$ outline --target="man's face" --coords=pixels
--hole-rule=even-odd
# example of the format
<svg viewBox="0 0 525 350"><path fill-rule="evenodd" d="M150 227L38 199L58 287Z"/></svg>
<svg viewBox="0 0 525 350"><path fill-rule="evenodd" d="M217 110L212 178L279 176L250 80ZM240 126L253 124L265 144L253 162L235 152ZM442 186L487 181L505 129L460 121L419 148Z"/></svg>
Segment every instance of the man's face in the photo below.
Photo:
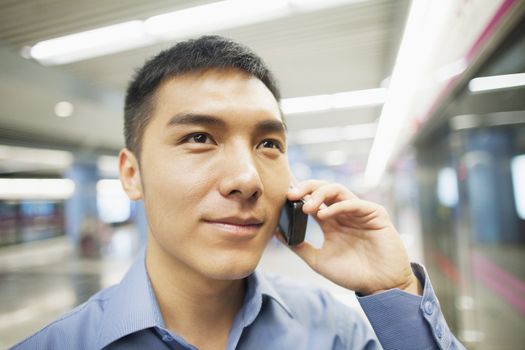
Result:
<svg viewBox="0 0 525 350"><path fill-rule="evenodd" d="M161 85L156 95L154 115L144 132L140 165L141 196L144 200L149 224L149 244L157 245L164 256L179 265L213 279L236 279L244 277L254 270L268 241L275 230L280 210L285 201L290 178L286 149L285 132L276 100L261 81L238 70L210 70L205 72L187 74L170 79Z"/></svg>

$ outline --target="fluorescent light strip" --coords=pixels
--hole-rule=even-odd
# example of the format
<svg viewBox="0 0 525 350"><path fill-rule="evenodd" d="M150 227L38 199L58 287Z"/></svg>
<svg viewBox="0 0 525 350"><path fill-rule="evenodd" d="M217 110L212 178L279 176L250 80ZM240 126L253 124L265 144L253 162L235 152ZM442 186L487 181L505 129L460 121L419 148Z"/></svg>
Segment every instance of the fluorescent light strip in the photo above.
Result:
<svg viewBox="0 0 525 350"><path fill-rule="evenodd" d="M474 92L491 91L496 90L505 89L522 86L525 86L525 73L518 73L514 74L502 75L494 76L480 77L472 79L469 83L469 91Z"/></svg>
<svg viewBox="0 0 525 350"><path fill-rule="evenodd" d="M344 141L353 141L373 138L375 134L377 125L376 123L366 123L362 124L351 125L344 127L339 127L317 128L299 130L290 134L290 143L295 144L307 144L326 143Z"/></svg>
<svg viewBox="0 0 525 350"><path fill-rule="evenodd" d="M468 67L467 61L463 58L460 59L445 65L436 71L435 75L437 82L442 82L447 81L459 75L465 71Z"/></svg>
<svg viewBox="0 0 525 350"><path fill-rule="evenodd" d="M96 188L98 193L116 194L118 195L123 194L125 195L121 182L119 179L102 179L98 181L97 180Z"/></svg>
<svg viewBox="0 0 525 350"><path fill-rule="evenodd" d="M110 177L118 177L119 173L119 170L118 157L114 156L100 156L97 161L97 167L98 171L101 176Z"/></svg>
<svg viewBox="0 0 525 350"><path fill-rule="evenodd" d="M43 199L50 200L67 199L74 193L75 185L73 181L69 179L8 179L4 178L0 180L0 199L8 200L35 199Z"/></svg>
<svg viewBox="0 0 525 350"><path fill-rule="evenodd" d="M66 151L20 147L12 146L0 145L0 163L12 164L17 163L36 165L43 167L52 167L67 168L73 163L73 156L70 152Z"/></svg>
<svg viewBox="0 0 525 350"><path fill-rule="evenodd" d="M342 165L346 162L347 158L346 152L342 150L332 150L334 151L327 152L324 157L324 164L328 166L337 166Z"/></svg>
<svg viewBox="0 0 525 350"><path fill-rule="evenodd" d="M379 105L383 104L386 98L387 89L383 88L376 88L374 89L360 90L338 93L330 95L320 95L282 99L281 102L281 106L282 110L285 115L320 111L335 109L347 109Z"/></svg>
<svg viewBox="0 0 525 350"><path fill-rule="evenodd" d="M40 62L45 65L58 65L109 54L144 46L154 43L156 39L147 35L144 31L142 21L136 20L73 34L40 42L33 46L30 51L31 56Z"/></svg>
<svg viewBox="0 0 525 350"><path fill-rule="evenodd" d="M390 83L387 97L381 113L377 133L369 156L365 173L366 182L372 187L377 186L392 156L399 146L400 136L407 125L410 106L423 76L425 65L432 57L437 42L444 27L445 20L450 12L451 1L437 1L413 0L411 6Z"/></svg>
<svg viewBox="0 0 525 350"><path fill-rule="evenodd" d="M242 0L227 0L190 8L161 15L152 17L145 21L145 31L149 34L167 40L179 37L190 36L205 32L211 32L254 23L281 17L287 15L290 10L287 1L281 0L250 1Z"/></svg>
<svg viewBox="0 0 525 350"><path fill-rule="evenodd" d="M465 115L459 115L455 116L450 119L450 126L455 130L461 130L475 128L480 127L482 124L482 117L478 115L472 114L467 114Z"/></svg>
<svg viewBox="0 0 525 350"><path fill-rule="evenodd" d="M172 40L205 33L211 33L222 30L275 19L299 12L308 12L341 5L364 1L360 0L269 0L262 1L254 0L226 0L189 8L148 18L144 21L136 20L99 28L39 42L30 49L30 56L45 65L59 65L110 54L135 48L142 47L163 41Z"/></svg>

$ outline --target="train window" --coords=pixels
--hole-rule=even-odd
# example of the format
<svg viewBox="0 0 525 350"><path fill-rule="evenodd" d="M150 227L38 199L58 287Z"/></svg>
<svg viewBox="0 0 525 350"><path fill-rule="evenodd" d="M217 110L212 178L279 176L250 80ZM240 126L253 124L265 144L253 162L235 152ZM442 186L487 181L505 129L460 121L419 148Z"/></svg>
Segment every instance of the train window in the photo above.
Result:
<svg viewBox="0 0 525 350"><path fill-rule="evenodd" d="M457 177L455 169L451 167L445 167L440 170L438 174L437 183L437 195L440 202L443 205L450 208L456 206L458 202L458 190Z"/></svg>
<svg viewBox="0 0 525 350"><path fill-rule="evenodd" d="M476 350L515 349L525 343L525 212L525 57L525 18L522 17L506 37L494 42L494 51L462 78L462 83L433 117L435 122L416 145L418 209L420 215L423 250L426 264L450 326L467 346Z"/></svg>
<svg viewBox="0 0 525 350"><path fill-rule="evenodd" d="M525 220L525 155L514 156L511 162L511 166L512 180L514 192L514 197L517 213L521 219Z"/></svg>

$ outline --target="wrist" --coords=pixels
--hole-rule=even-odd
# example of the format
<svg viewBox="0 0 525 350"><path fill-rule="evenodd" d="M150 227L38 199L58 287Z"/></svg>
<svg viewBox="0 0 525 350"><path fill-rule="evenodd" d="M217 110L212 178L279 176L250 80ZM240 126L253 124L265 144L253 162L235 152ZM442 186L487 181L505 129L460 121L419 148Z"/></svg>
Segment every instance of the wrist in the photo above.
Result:
<svg viewBox="0 0 525 350"><path fill-rule="evenodd" d="M413 294L419 296L423 296L423 289L421 284L418 278L414 274L410 274L412 275L403 283L399 285L390 287L390 288L368 290L356 291L358 296L368 296L377 294L393 289L398 289L408 293Z"/></svg>

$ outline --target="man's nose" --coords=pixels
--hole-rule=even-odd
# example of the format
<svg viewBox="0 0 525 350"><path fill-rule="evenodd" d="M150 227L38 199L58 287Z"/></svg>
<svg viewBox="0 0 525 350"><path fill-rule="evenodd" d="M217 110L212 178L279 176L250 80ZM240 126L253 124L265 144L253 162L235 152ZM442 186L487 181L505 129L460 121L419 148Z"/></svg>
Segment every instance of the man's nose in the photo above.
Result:
<svg viewBox="0 0 525 350"><path fill-rule="evenodd" d="M244 200L254 200L260 197L262 193L263 187L259 172L257 168L253 153L246 149L241 150L237 147L237 151L229 152L223 161L222 167L223 167L222 177L220 181L219 192L226 197L237 197Z"/></svg>

